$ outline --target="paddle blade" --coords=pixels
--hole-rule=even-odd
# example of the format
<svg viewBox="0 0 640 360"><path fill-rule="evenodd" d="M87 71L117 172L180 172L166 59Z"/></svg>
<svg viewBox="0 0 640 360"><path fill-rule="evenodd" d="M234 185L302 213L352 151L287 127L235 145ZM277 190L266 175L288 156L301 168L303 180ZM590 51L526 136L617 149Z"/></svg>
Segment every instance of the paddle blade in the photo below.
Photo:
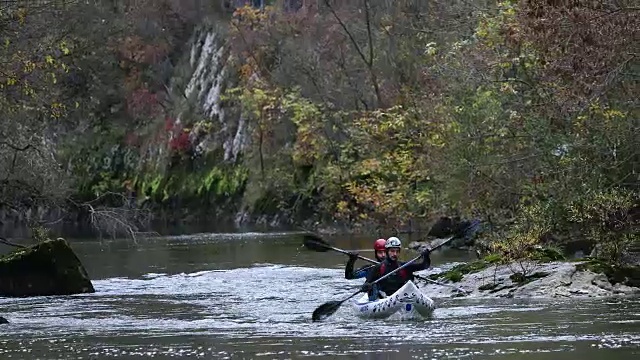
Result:
<svg viewBox="0 0 640 360"><path fill-rule="evenodd" d="M325 252L330 249L330 245L324 241L324 240L317 236L312 234L304 234L303 245L307 248L313 251L320 252Z"/></svg>
<svg viewBox="0 0 640 360"><path fill-rule="evenodd" d="M330 301L319 306L312 314L312 319L314 322L323 320L334 314L339 308L342 305L343 301Z"/></svg>

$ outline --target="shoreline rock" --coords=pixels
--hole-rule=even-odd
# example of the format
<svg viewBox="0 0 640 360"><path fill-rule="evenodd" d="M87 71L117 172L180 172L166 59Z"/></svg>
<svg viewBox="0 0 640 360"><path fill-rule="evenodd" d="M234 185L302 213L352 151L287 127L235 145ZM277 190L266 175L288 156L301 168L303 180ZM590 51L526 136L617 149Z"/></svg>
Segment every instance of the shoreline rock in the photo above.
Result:
<svg viewBox="0 0 640 360"><path fill-rule="evenodd" d="M13 297L43 296L52 295L69 295L83 293L94 293L95 291L84 267L67 242L61 238L54 240L47 240L30 247L17 250L0 258L0 296Z"/></svg>
<svg viewBox="0 0 640 360"><path fill-rule="evenodd" d="M436 298L466 297L473 298L595 298L640 295L640 287L636 287L637 278L626 278L611 282L611 274L595 271L591 263L587 261L574 262L558 261L543 263L529 261L512 263L507 265L487 264L483 268L481 262L466 264L466 268L458 267L462 272L455 267L450 270L428 275L432 279L450 286L445 286L429 283L422 285L423 290L430 296ZM464 290L465 294L452 288L454 286ZM638 269L634 267L633 276L637 276ZM635 285L631 286L624 283L630 283Z"/></svg>
<svg viewBox="0 0 640 360"><path fill-rule="evenodd" d="M1 316L0 317L0 325L3 324L8 324L9 322L8 320Z"/></svg>

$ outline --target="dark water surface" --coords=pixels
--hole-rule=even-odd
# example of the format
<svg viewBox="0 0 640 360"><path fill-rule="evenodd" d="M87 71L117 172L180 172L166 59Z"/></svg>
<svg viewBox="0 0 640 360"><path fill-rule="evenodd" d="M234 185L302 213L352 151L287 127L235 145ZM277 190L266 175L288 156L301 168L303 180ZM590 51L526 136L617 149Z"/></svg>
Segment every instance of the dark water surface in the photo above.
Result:
<svg viewBox="0 0 640 360"><path fill-rule="evenodd" d="M360 319L355 317L347 303L334 315L322 323L311 323L310 317L313 310L325 301L341 298L356 289L362 280L347 281L343 279L344 254L310 252L302 248L300 236L289 234L208 234L157 239L139 239L137 244L124 240L107 242L85 241L72 243L94 282L96 294L59 297L0 298L0 313L12 322L0 327L0 359L143 359L147 358L272 359L334 358L355 359L631 359L640 356L640 299L587 300L435 299L438 306L431 320L406 322ZM433 254L434 267L446 267L470 257L468 253L450 250ZM334 243L345 249L369 249L373 239L345 239ZM363 256L373 257L371 251L362 251ZM416 256L408 250L404 258Z"/></svg>

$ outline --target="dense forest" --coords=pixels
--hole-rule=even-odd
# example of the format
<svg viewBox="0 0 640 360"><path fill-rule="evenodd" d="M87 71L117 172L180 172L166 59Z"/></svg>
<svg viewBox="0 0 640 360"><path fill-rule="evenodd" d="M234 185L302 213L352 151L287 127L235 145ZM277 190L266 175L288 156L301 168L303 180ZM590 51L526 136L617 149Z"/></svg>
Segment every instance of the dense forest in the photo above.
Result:
<svg viewBox="0 0 640 360"><path fill-rule="evenodd" d="M84 1L0 1L0 92L0 204L4 219L16 218L32 227L55 223L57 218L105 225L113 232L146 231L150 220L290 226L342 226L361 231L386 231L425 226L442 216L482 219L494 247L523 252L535 245L581 240L599 245L601 256L616 260L638 240L640 216L640 60L640 9L636 1L474 0L323 0L247 2L239 1L157 0L82 2Z"/></svg>

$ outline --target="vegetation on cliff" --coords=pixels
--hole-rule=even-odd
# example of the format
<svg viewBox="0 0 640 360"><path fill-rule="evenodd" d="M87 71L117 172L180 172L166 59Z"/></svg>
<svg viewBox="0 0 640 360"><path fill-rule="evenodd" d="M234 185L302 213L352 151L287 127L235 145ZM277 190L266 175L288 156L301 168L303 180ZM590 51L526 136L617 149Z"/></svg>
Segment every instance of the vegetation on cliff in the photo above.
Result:
<svg viewBox="0 0 640 360"><path fill-rule="evenodd" d="M169 101L165 88L192 29L209 10L203 12L199 1L168 1L109 2L91 3L73 1L13 2L0 8L0 33L2 40L0 82L0 183L0 203L3 211L11 213L35 226L47 221L57 223L62 219L46 217L47 210L59 208L82 214L82 222L104 223L109 230L128 233L137 228L140 212L131 210L141 204L132 203L131 191L136 188L155 189L162 168L154 167L149 171L139 155L151 150L180 153L180 142L167 147L168 140L163 126L157 126L157 118L166 116L165 106Z"/></svg>
<svg viewBox="0 0 640 360"><path fill-rule="evenodd" d="M218 146L202 150L203 138L221 133L220 113L213 116L191 106L180 71L191 66L184 44L207 11L196 7L197 2L163 0L158 6L136 1L137 7L78 5L35 13L25 10L2 14L0 31L7 40L0 56L11 65L1 75L3 138L14 140L0 142L0 163L10 171L0 201L14 205L41 199L73 199L74 203L100 197L108 206L122 207L122 198L104 194L126 194L130 208L177 209L201 209L204 216L224 214L278 215L293 222L316 221L398 228L445 214L483 218L490 249L515 258L526 256L535 245L583 239L598 245L599 256L616 261L637 240L640 203L638 182L638 87L639 10L629 1L572 2L524 1L341 1L319 0L294 11L283 11L282 7L238 8L228 20L218 22L219 33L226 37L224 52L230 85L220 97L227 114L236 111L246 124L240 155L228 158ZM43 20L54 14L57 21L43 29ZM32 167L16 166L31 161Z"/></svg>

